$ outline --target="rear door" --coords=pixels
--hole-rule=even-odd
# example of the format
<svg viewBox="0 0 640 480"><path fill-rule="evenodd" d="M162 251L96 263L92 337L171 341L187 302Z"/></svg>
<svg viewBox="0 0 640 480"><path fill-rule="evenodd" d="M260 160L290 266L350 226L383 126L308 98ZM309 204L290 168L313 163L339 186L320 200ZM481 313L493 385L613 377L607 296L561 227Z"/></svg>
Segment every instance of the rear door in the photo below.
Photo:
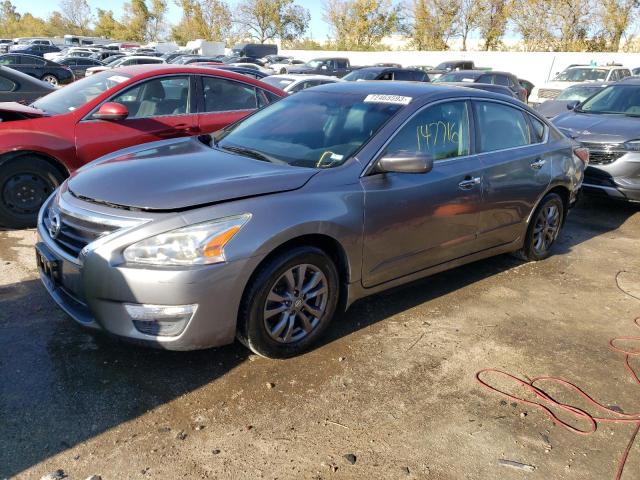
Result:
<svg viewBox="0 0 640 480"><path fill-rule="evenodd" d="M549 184L551 179L553 153L549 151L546 141L548 134L546 126L528 113L510 104L494 101L477 101L473 100L476 123L476 145L478 156L484 166L484 200L480 219L479 238L480 246L484 249L515 242L523 232L528 217L534 206Z"/></svg>
<svg viewBox="0 0 640 480"><path fill-rule="evenodd" d="M198 122L199 130L204 133L212 133L233 123L270 102L263 90L247 83L222 77L204 75L199 77L198 112Z"/></svg>
<svg viewBox="0 0 640 480"><path fill-rule="evenodd" d="M376 173L363 177L361 181L365 195L364 244L363 259L363 285L370 287L458 258L474 253L479 250L476 242L482 193L482 165L479 159L471 153L472 120L469 101L457 100L427 106L404 125L380 155L426 153L434 157L434 167L431 172L423 174L397 173Z"/></svg>
<svg viewBox="0 0 640 480"><path fill-rule="evenodd" d="M41 78L44 74L44 67L46 63L44 59L30 55L20 55L20 70L36 78Z"/></svg>
<svg viewBox="0 0 640 480"><path fill-rule="evenodd" d="M78 159L82 162L87 162L113 151L131 146L164 139L193 135L198 132L196 115L193 113L195 104L194 95L194 78L189 75L176 75L159 77L143 81L132 86L108 100L126 105L129 110L129 117L120 121L107 121L91 118L94 111L76 125L76 142Z"/></svg>

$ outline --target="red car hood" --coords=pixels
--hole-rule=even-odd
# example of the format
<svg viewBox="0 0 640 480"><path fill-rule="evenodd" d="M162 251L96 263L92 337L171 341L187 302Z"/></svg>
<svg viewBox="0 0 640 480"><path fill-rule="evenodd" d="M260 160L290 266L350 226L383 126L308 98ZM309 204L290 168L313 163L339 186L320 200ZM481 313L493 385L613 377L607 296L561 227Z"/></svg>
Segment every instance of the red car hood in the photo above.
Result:
<svg viewBox="0 0 640 480"><path fill-rule="evenodd" d="M26 118L39 118L47 115L41 110L20 104L16 102L0 102L0 113L15 113L25 117Z"/></svg>

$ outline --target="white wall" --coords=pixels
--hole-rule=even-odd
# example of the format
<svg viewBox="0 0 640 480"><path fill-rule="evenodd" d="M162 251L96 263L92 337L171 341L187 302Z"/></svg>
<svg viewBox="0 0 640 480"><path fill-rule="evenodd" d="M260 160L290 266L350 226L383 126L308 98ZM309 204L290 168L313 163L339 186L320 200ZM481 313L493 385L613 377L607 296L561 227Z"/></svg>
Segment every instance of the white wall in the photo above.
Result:
<svg viewBox="0 0 640 480"><path fill-rule="evenodd" d="M537 85L543 83L551 76L574 63L595 63L601 65L613 62L618 63L630 68L640 67L640 53L615 53L565 52L561 53L547 52L434 52L408 51L354 52L318 51L298 50L282 50L280 54L289 55L305 61L315 58L326 56L340 56L349 58L353 65L368 65L380 62L390 62L399 63L404 66L415 65L430 65L434 66L443 61L469 59L474 61L477 66L493 68L493 70L508 71Z"/></svg>

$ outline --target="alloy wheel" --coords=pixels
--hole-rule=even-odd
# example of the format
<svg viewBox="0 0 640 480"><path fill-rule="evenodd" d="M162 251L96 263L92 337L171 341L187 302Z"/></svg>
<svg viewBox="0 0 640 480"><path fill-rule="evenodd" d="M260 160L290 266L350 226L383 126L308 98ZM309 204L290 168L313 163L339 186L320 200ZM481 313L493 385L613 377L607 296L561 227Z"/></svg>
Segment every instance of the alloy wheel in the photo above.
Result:
<svg viewBox="0 0 640 480"><path fill-rule="evenodd" d="M51 75L45 75L42 80L54 86L58 86L59 85L59 81L58 80L55 76Z"/></svg>
<svg viewBox="0 0 640 480"><path fill-rule="evenodd" d="M327 276L317 267L310 264L300 264L289 269L277 279L271 288L266 300L263 313L264 325L269 336L274 340L280 343L296 343L311 334L319 325L326 311L329 294Z"/></svg>
<svg viewBox="0 0 640 480"><path fill-rule="evenodd" d="M560 224L561 218L560 211L557 205L553 204L549 204L541 209L537 217L533 233L533 248L537 254L541 255L547 252L557 237L560 229Z"/></svg>

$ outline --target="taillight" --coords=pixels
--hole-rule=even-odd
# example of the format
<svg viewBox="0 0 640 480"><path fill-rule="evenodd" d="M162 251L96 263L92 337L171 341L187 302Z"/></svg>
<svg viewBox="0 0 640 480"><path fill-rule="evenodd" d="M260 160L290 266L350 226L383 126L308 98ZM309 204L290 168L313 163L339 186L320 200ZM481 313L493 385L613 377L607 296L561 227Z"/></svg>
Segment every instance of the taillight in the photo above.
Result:
<svg viewBox="0 0 640 480"><path fill-rule="evenodd" d="M589 164L589 151L588 149L583 147L578 147L580 148L574 148L574 153L585 165L585 166Z"/></svg>

